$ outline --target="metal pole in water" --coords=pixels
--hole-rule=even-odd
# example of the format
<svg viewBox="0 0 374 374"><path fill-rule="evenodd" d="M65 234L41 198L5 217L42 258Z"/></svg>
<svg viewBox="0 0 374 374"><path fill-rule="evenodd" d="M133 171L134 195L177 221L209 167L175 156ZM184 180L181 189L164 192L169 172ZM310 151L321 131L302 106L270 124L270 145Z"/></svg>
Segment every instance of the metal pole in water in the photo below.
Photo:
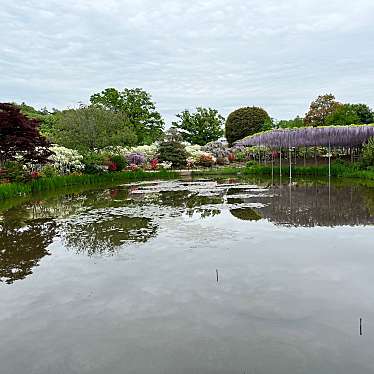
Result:
<svg viewBox="0 0 374 374"><path fill-rule="evenodd" d="M362 318L360 318L360 336L362 336Z"/></svg>
<svg viewBox="0 0 374 374"><path fill-rule="evenodd" d="M219 281L218 268L217 270L216 268L216 278L217 284Z"/></svg>
<svg viewBox="0 0 374 374"><path fill-rule="evenodd" d="M291 149L289 146L289 178L291 181L292 177L292 156Z"/></svg>
<svg viewBox="0 0 374 374"><path fill-rule="evenodd" d="M282 176L282 148L280 148L280 160L279 164L280 176Z"/></svg>
<svg viewBox="0 0 374 374"><path fill-rule="evenodd" d="M329 155L328 159L329 157L329 177L331 177L331 151L330 140L329 142L329 147L328 149Z"/></svg>

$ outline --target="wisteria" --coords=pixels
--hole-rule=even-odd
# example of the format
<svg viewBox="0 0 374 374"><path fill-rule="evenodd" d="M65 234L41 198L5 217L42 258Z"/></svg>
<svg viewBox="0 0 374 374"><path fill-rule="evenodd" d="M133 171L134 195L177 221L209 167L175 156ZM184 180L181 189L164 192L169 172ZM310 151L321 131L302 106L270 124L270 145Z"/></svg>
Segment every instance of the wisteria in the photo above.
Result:
<svg viewBox="0 0 374 374"><path fill-rule="evenodd" d="M295 129L281 129L273 130L247 137L239 141L234 145L239 148L250 146L264 146L276 148L283 147L293 147L326 146L348 147L359 146L367 142L372 137L374 137L374 125L364 125L362 126L350 126L328 127L307 127Z"/></svg>

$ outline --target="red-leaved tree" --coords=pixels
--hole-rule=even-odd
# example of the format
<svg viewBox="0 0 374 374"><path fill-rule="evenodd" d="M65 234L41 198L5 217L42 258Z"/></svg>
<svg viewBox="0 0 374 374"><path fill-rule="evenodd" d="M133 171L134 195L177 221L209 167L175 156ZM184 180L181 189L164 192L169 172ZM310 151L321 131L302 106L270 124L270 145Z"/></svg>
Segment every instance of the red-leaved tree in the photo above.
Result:
<svg viewBox="0 0 374 374"><path fill-rule="evenodd" d="M20 158L23 162L28 163L41 164L47 162L48 157L53 153L48 148L50 144L39 132L38 128L39 124L38 120L31 119L22 114L18 108L11 104L5 103L0 103L0 165L7 161L12 161Z"/></svg>

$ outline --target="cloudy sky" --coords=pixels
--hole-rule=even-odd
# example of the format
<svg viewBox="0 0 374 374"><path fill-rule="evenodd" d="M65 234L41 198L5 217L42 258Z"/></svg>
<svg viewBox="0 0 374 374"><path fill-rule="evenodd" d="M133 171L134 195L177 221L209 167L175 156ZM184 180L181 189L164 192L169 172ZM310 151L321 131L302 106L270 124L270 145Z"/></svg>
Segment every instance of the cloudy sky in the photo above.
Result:
<svg viewBox="0 0 374 374"><path fill-rule="evenodd" d="M90 95L107 87L142 87L150 92L168 122L181 110L198 106L210 106L218 109L224 115L241 106L259 105L265 108L273 118L282 119L304 114L311 100L321 93L333 92L340 101L365 102L374 108L374 0L212 0L29 0L1 1L0 14L0 101L26 102L37 107L59 108L75 106L79 102L88 102Z"/></svg>

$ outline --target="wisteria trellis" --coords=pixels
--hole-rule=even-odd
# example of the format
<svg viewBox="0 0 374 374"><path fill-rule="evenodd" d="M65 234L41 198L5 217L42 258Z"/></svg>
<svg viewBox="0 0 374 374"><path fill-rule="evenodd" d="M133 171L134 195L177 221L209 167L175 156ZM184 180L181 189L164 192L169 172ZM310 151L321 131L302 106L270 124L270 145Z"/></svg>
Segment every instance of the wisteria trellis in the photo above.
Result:
<svg viewBox="0 0 374 374"><path fill-rule="evenodd" d="M265 146L274 148L285 147L297 147L320 146L350 147L359 146L368 141L369 138L374 137L374 125L355 126L326 127L307 127L295 129L281 129L273 130L247 137L235 143L235 147L258 146Z"/></svg>

